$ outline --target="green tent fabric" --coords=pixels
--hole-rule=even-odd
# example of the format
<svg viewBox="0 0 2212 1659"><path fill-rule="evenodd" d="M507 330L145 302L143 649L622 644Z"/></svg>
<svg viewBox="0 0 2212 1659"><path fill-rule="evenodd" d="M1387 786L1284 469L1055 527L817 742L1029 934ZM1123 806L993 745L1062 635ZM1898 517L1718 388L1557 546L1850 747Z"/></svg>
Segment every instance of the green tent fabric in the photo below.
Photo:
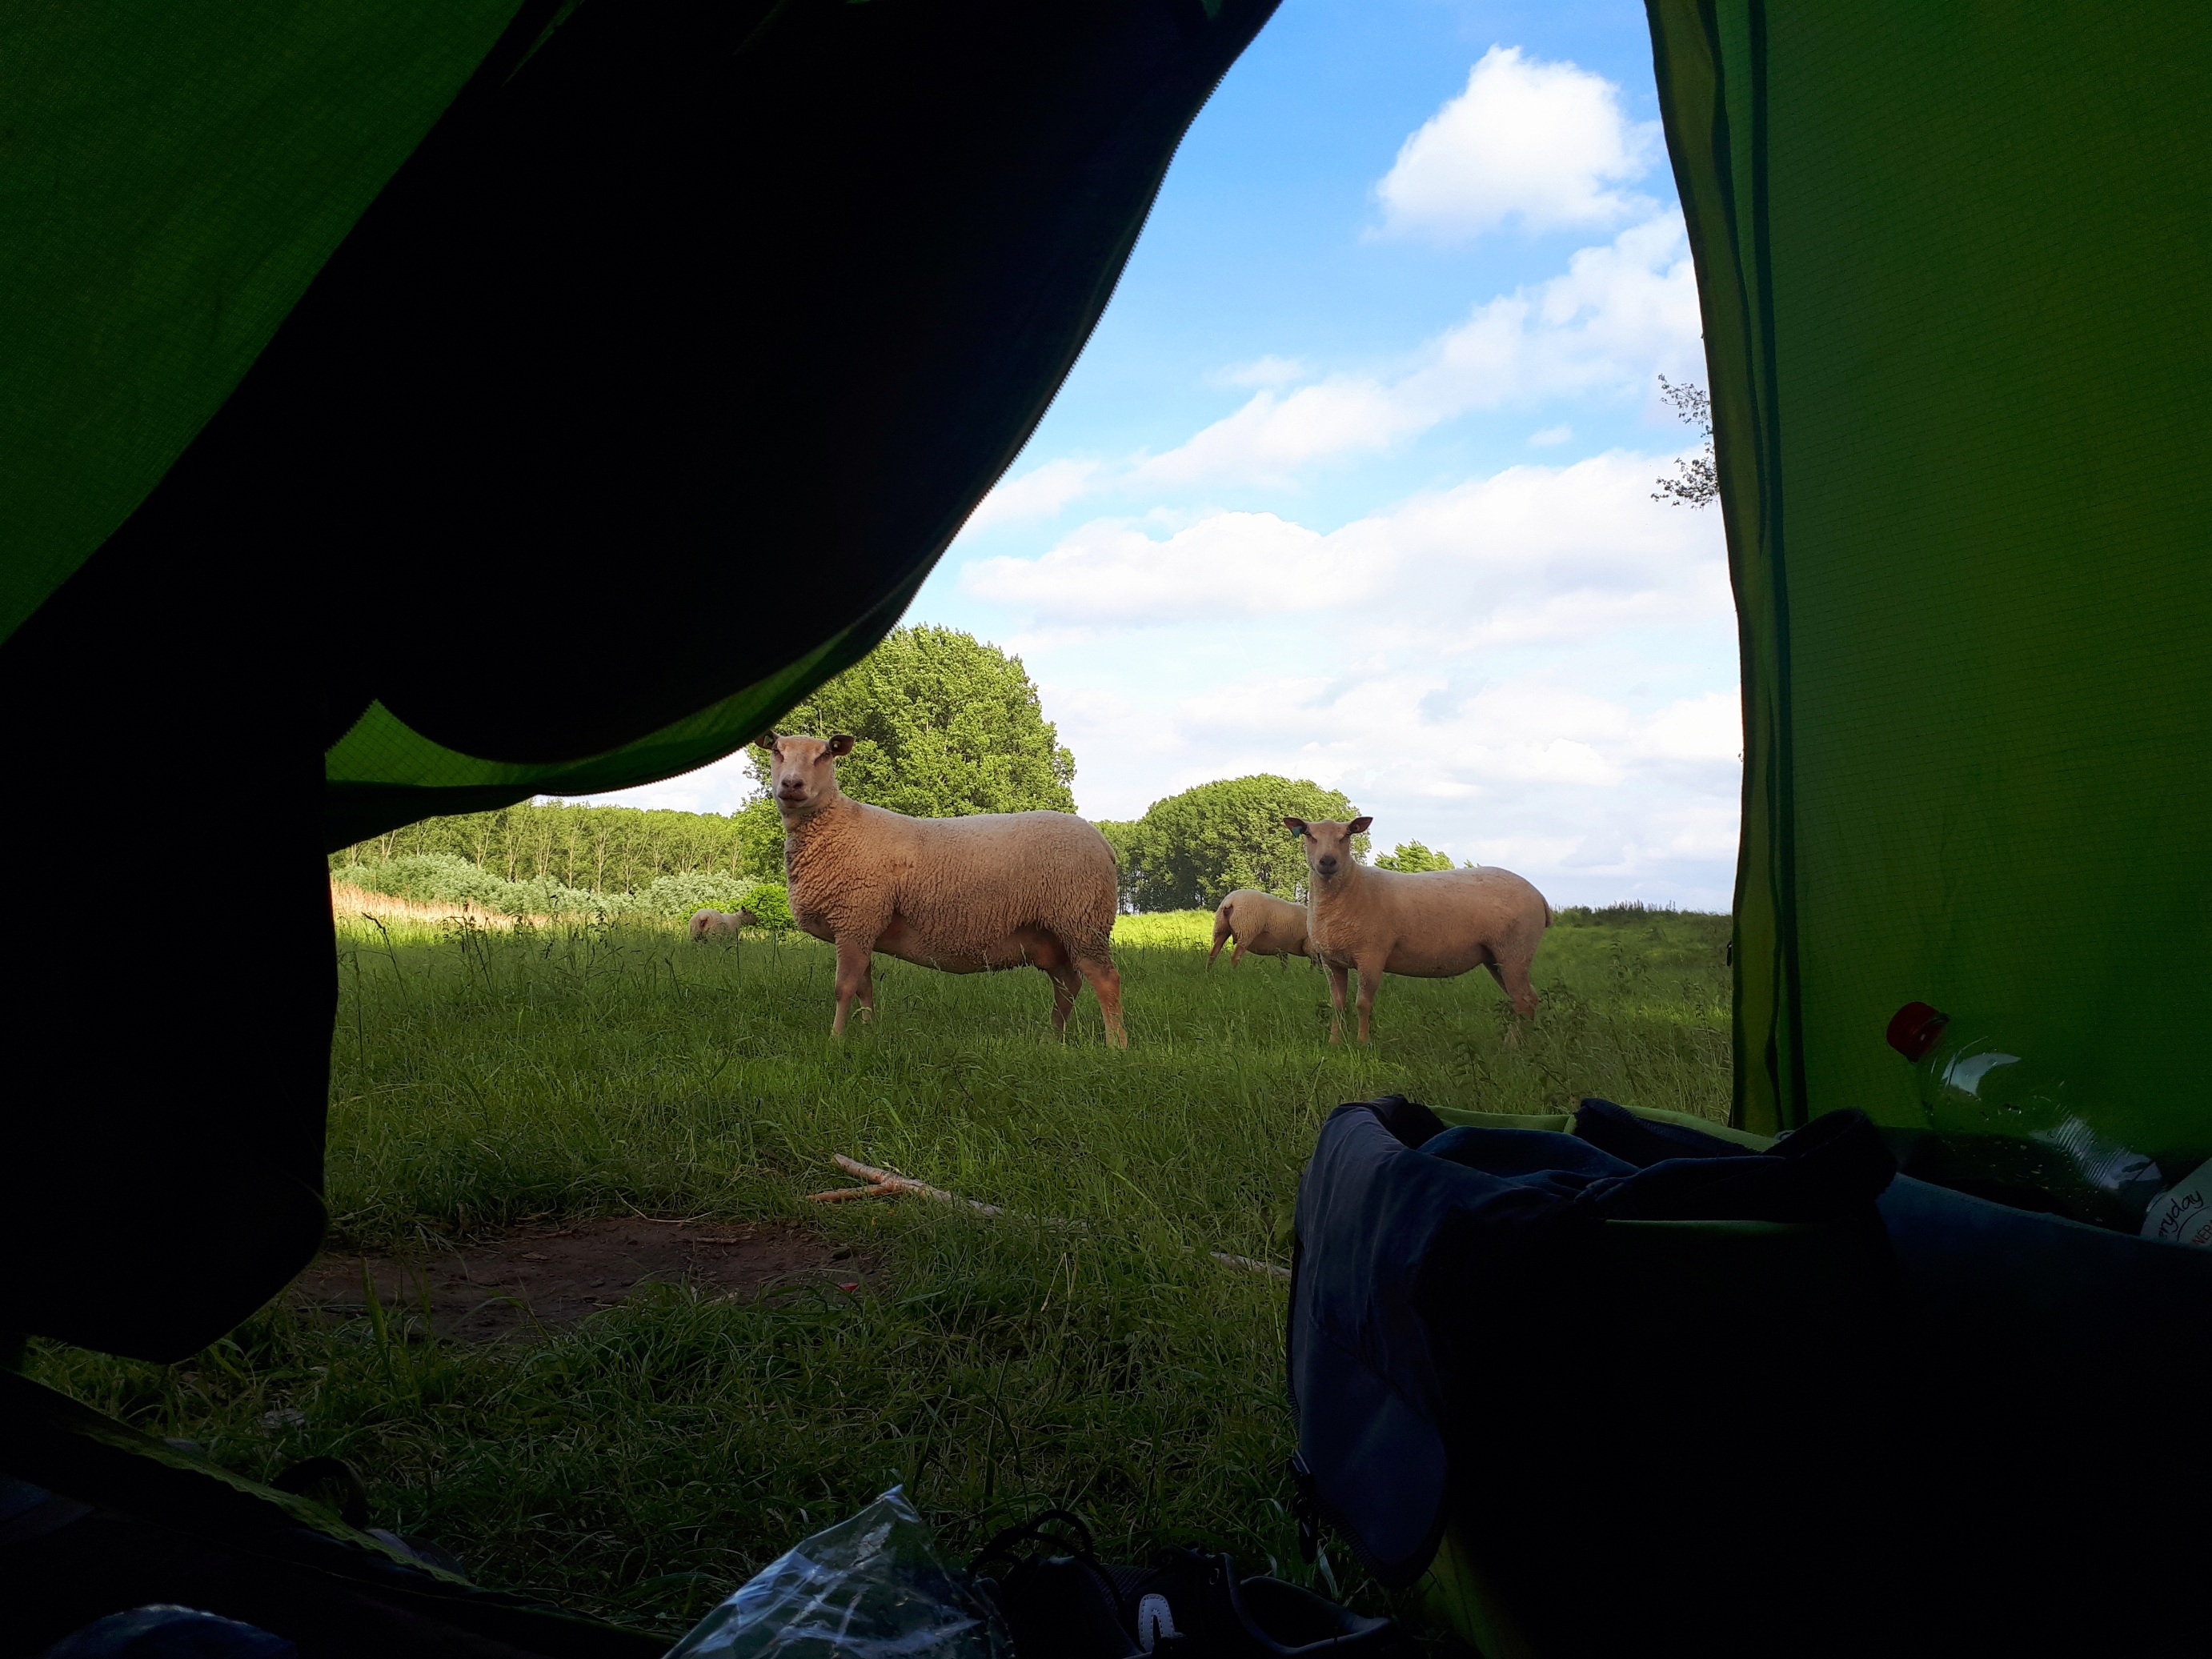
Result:
<svg viewBox="0 0 2212 1659"><path fill-rule="evenodd" d="M20 370L0 428L0 733L27 810L0 817L0 858L43 876L60 857L130 895L157 844L168 881L208 881L250 860L260 902L252 918L201 930L186 968L130 963L131 910L60 876L33 879L0 984L21 1083L1 1111L1 1327L165 1359L201 1346L279 1288L317 1247L333 975L324 849L422 816L652 781L728 754L887 631L968 514L1024 444L1103 310L1182 133L1275 0L536 0L361 9L265 0L242 6L17 8L0 25L9 111L0 185L19 234L0 240L0 301Z"/></svg>
<svg viewBox="0 0 2212 1659"><path fill-rule="evenodd" d="M15 475L1 481L28 533L0 589L0 632L17 624L137 505L140 538L218 525L225 536L310 540L349 673L329 672L328 840L336 846L423 815L649 781L723 755L885 632L975 499L1018 449L1098 315L1183 125L1271 7L1251 0L1158 0L1145 5L598 3L404 9L359 18L308 5L167 13L155 31L94 9L19 21L23 151L47 234L24 244L5 279L49 320L29 344L41 396L14 406ZM488 656L528 652L548 672L494 669ZM139 499L220 406L153 501Z"/></svg>
<svg viewBox="0 0 2212 1659"><path fill-rule="evenodd" d="M1908 1067L1882 1042L1886 1021L1905 1002L1924 1000L2057 1073L2099 1129L2160 1161L2171 1180L2212 1152L2212 1101L2196 1037L2212 984L2204 824L2212 805L2212 338L2202 319L2212 240L2212 9L2173 0L2132 0L2096 10L1904 0L1844 6L1771 6L1760 0L1650 0L1665 125L1698 271L1742 657L1747 772L1736 916L1736 1123L1770 1133L1847 1105L1899 1127L1920 1121Z"/></svg>

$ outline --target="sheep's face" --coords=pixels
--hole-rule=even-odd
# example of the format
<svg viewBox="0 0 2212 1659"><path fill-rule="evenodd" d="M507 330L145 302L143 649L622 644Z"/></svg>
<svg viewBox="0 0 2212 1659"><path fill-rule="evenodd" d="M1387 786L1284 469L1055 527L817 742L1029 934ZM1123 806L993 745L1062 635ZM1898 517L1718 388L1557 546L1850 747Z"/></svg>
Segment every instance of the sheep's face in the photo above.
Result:
<svg viewBox="0 0 2212 1659"><path fill-rule="evenodd" d="M803 815L820 808L838 795L834 764L837 758L852 751L854 738L841 733L826 740L809 736L778 736L770 732L757 741L769 750L769 788L781 811L788 815Z"/></svg>
<svg viewBox="0 0 2212 1659"><path fill-rule="evenodd" d="M1335 821L1310 822L1293 817L1285 817L1285 825L1300 836L1307 864L1318 888L1330 884L1354 863L1352 843L1354 837L1366 832L1371 825L1371 817L1363 816L1349 822Z"/></svg>

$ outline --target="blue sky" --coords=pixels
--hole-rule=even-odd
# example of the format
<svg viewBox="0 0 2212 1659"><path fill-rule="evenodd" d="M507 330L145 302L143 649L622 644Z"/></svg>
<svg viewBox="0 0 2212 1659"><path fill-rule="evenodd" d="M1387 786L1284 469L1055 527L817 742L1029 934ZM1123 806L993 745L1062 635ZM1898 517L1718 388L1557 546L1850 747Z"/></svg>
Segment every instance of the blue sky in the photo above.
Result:
<svg viewBox="0 0 2212 1659"><path fill-rule="evenodd" d="M1032 441L946 555L907 618L963 628L1022 655L1077 763L1076 794L1086 815L1123 818L1192 783L1264 769L1322 781L1375 816L1378 847L1411 839L1529 876L1559 904L1638 897L1725 909L1734 865L1741 752L1734 625L1718 515L1652 502L1652 480L1696 441L1657 398L1657 375L1704 380L1694 288L1662 145L1640 4L1516 6L1466 0L1288 0L1194 125L1102 324ZM736 759L612 799L727 811L748 793Z"/></svg>

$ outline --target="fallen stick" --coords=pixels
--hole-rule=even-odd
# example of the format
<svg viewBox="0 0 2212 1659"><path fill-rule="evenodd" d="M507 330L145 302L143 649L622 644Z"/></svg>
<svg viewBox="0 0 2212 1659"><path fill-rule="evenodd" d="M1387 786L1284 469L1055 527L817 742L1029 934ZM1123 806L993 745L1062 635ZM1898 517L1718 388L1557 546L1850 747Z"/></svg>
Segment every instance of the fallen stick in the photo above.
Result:
<svg viewBox="0 0 2212 1659"><path fill-rule="evenodd" d="M1239 1267L1286 1279L1291 1277L1291 1270L1276 1264L1256 1259L1218 1251L1209 1252L1213 1260L1224 1265Z"/></svg>
<svg viewBox="0 0 2212 1659"><path fill-rule="evenodd" d="M834 1154L834 1161L848 1173L870 1182L871 1185L825 1191L808 1195L811 1202L836 1202L875 1196L915 1195L967 1206L981 1214L1000 1218L1010 1213L1001 1207L965 1198L908 1176L864 1164L842 1154ZM1276 1264L1246 1256L1213 1250L1208 1255L1220 1264L1286 1279L1291 1277L1290 1270ZM1052 1224L1088 1231L1083 1224L1056 1218L1045 1218Z"/></svg>
<svg viewBox="0 0 2212 1659"><path fill-rule="evenodd" d="M841 1154L834 1155L834 1161L847 1172L874 1183L873 1189L887 1194L906 1194L969 1206L981 1214L999 1216L1006 1213L1000 1207L963 1198L912 1178L863 1164Z"/></svg>

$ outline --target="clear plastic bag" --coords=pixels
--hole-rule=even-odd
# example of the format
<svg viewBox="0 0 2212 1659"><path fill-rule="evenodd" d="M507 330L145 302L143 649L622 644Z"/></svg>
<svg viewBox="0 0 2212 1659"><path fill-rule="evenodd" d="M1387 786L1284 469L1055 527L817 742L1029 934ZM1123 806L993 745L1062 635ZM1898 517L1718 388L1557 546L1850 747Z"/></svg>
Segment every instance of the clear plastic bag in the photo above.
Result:
<svg viewBox="0 0 2212 1659"><path fill-rule="evenodd" d="M809 1537L764 1568L709 1613L669 1651L668 1659L831 1659L832 1655L879 1659L1012 1659L1012 1643L994 1608L938 1555L929 1529L896 1486L846 1521Z"/></svg>

